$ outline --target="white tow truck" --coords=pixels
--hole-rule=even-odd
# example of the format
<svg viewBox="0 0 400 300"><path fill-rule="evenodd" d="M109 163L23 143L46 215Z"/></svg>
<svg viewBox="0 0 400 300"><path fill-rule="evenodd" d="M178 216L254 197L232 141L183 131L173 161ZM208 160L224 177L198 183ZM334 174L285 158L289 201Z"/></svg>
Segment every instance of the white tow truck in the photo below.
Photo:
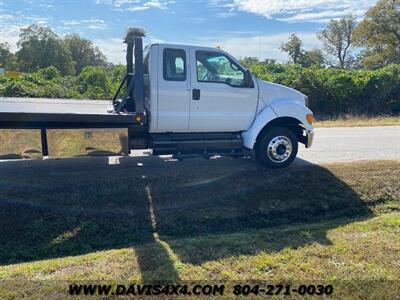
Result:
<svg viewBox="0 0 400 300"><path fill-rule="evenodd" d="M19 128L40 129L42 134L42 149L44 157L48 155L46 129L95 128L128 128L130 149L146 149L151 148L156 155L162 154L191 155L196 154L208 156L213 154L242 155L244 149L253 151L258 160L267 167L275 168L286 167L296 158L299 142L307 148L313 144L313 114L307 107L307 97L294 89L260 80L254 76L232 56L222 50L206 47L154 43L143 50L142 39L144 32L138 29L129 29L124 41L127 45L127 73L112 101L5 98L0 98L0 128ZM121 99L119 95L125 86L126 91Z"/></svg>

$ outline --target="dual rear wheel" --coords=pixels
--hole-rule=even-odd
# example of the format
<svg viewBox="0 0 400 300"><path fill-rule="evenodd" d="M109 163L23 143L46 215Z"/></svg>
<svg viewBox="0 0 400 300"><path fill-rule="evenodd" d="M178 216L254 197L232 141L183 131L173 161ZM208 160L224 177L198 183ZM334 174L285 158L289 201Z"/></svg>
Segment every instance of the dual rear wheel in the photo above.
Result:
<svg viewBox="0 0 400 300"><path fill-rule="evenodd" d="M293 161L296 157L298 150L298 139L294 133L290 130L284 127L269 127L262 132L258 138L255 147L255 153L258 160L264 165L269 168L283 168L289 166Z"/></svg>

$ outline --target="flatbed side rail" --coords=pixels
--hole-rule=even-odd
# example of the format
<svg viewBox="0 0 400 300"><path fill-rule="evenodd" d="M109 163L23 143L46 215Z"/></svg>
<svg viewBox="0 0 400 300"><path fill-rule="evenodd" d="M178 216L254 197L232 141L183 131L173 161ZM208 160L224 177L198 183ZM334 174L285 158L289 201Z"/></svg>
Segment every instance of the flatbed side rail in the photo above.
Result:
<svg viewBox="0 0 400 300"><path fill-rule="evenodd" d="M128 145L132 145L131 140L137 136L145 136L148 132L145 115L141 114L115 115L86 115L64 114L59 114L15 113L0 113L0 129L29 129L40 130L41 136L41 144L42 156L45 157L49 156L47 133L47 129L111 129L120 128L128 130L127 138Z"/></svg>

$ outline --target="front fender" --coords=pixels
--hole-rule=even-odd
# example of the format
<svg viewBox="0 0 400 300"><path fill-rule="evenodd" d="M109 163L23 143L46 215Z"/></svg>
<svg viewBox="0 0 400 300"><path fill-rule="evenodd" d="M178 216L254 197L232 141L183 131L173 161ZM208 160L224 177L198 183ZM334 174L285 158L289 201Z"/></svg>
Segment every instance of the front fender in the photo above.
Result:
<svg viewBox="0 0 400 300"><path fill-rule="evenodd" d="M281 100L272 103L264 109L261 113L257 115L255 120L250 128L242 133L243 146L248 149L253 149L257 138L262 129L269 123L276 118L287 117L295 118L296 119L303 124L307 132L311 132L313 130L313 126L307 122L306 117L307 114L312 114L311 110L304 106L296 102L289 100Z"/></svg>
<svg viewBox="0 0 400 300"><path fill-rule="evenodd" d="M265 126L268 123L274 119L278 117L277 116L273 109L269 106L267 106L262 112L257 115L255 120L251 126L248 130L243 132L242 134L243 146L248 149L253 149L253 147L256 141L257 137L259 133Z"/></svg>
<svg viewBox="0 0 400 300"><path fill-rule="evenodd" d="M313 130L313 126L307 122L306 118L307 114L312 114L312 111L305 106L297 102L296 102L289 100L282 100L280 101L272 102L271 107L278 117L291 117L296 119L300 121L303 125L307 131L309 131Z"/></svg>

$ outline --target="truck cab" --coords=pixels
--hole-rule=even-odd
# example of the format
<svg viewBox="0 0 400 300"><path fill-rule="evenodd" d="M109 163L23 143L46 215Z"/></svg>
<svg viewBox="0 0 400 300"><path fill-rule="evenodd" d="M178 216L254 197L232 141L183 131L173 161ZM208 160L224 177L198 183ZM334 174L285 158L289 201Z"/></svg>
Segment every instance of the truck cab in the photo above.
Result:
<svg viewBox="0 0 400 300"><path fill-rule="evenodd" d="M301 93L293 89L261 80L252 75L239 61L223 50L206 47L165 44L153 44L146 47L144 54L145 104L149 120L149 133L152 138L152 146L155 153L165 154L171 152L182 154L198 152L203 153L221 152L234 154L241 152L242 148L253 151L261 162L268 167L284 167L290 164L296 156L299 142L310 148L313 139L312 112L306 107L307 97Z"/></svg>

